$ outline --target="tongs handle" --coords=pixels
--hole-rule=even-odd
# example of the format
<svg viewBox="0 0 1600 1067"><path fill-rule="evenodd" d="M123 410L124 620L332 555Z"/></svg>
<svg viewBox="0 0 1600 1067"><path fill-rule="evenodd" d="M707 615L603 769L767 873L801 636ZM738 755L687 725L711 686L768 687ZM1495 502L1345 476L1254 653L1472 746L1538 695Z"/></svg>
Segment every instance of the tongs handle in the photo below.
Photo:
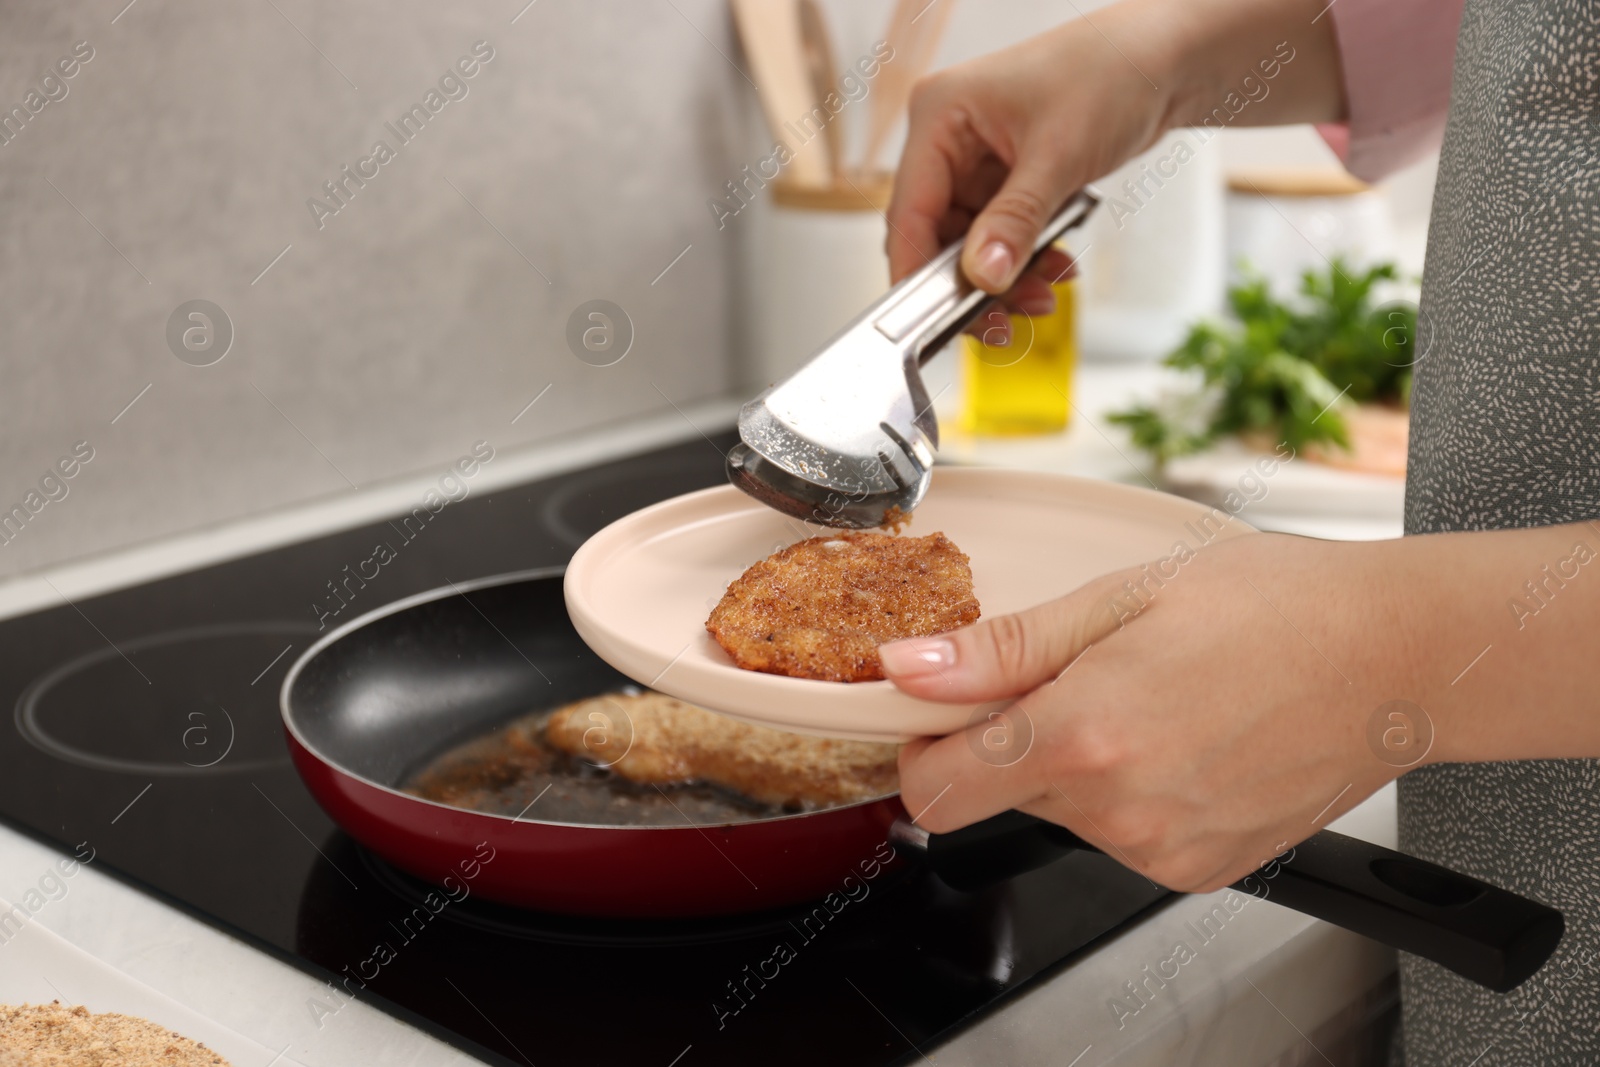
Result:
<svg viewBox="0 0 1600 1067"><path fill-rule="evenodd" d="M977 316L992 296L972 284L959 269L965 238L946 247L924 266L897 285L873 320L874 327L904 352L915 356L919 364L948 343ZM1097 196L1082 190L1071 197L1039 234L1029 258L1029 265L1066 232L1085 221L1098 203Z"/></svg>

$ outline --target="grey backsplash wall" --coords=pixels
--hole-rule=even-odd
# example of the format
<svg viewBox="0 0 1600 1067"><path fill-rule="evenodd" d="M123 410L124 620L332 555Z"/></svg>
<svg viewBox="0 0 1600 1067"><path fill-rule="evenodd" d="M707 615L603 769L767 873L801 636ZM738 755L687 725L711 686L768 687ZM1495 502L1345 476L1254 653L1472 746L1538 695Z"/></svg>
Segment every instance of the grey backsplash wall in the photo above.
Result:
<svg viewBox="0 0 1600 1067"><path fill-rule="evenodd" d="M323 0L139 0L112 23L123 3L13 0L0 7L0 107L23 106L55 62L86 40L94 55L0 152L0 512L22 502L44 473L82 439L95 456L0 552L0 576L448 463L482 438L501 448L562 435L726 392L732 383L729 281L736 248L714 226L704 202L763 138L751 118L742 77L717 51L737 55L722 0L539 0L511 24L522 4L334 3ZM625 307L637 334L626 360L602 370L576 360L563 339L569 312L596 297ZM191 298L214 301L233 321L233 349L214 366L188 366L167 348L168 315ZM494 55L405 146L387 129L482 39ZM396 153L320 230L305 202L383 139ZM550 391L513 426L509 420L548 383ZM656 285L650 283L691 242L694 246Z"/></svg>
<svg viewBox="0 0 1600 1067"><path fill-rule="evenodd" d="M0 513L26 502L44 474L80 440L95 455L0 551L0 577L442 466L486 438L499 450L668 410L737 389L741 237L735 224L719 233L705 203L740 166L770 151L723 0L11 0L0 6L0 110L61 94L40 82L86 40L94 56L65 82L66 96L45 104L0 151ZM966 2L957 11L942 62L995 47L1072 14L1073 6L1033 0ZM637 334L627 359L599 369L578 361L563 338L570 312L592 298L625 308ZM224 310L235 330L231 351L213 366L191 367L168 350L167 320L183 302L207 299ZM384 124L395 122L482 39L495 56L403 146ZM384 140L396 151L320 230L305 202ZM889 3L831 3L842 62L864 50L886 20ZM547 385L551 388L514 426L510 419Z"/></svg>

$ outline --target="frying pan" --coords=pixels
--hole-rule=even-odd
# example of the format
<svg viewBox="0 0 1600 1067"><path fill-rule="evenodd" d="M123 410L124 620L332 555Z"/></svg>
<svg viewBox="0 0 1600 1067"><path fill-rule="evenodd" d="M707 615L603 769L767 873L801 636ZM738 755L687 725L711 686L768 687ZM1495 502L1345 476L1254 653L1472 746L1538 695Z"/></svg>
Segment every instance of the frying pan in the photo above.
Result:
<svg viewBox="0 0 1600 1067"><path fill-rule="evenodd" d="M530 712L617 690L631 682L588 650L566 617L560 569L545 569L462 583L401 600L354 620L317 641L291 668L281 690L281 707L293 764L320 805L353 838L402 870L448 887L475 856L472 892L500 902L546 911L609 917L691 917L759 911L822 897L914 851L953 889L974 890L1090 846L1064 828L1011 812L952 834L930 836L911 823L896 794L820 811L712 825L617 826L545 821L536 805L518 817L463 810L407 794L398 786L441 752ZM1234 887L1440 963L1472 980L1502 992L1519 984L1549 959L1565 928L1561 912L1459 873L1365 842L1323 830Z"/></svg>

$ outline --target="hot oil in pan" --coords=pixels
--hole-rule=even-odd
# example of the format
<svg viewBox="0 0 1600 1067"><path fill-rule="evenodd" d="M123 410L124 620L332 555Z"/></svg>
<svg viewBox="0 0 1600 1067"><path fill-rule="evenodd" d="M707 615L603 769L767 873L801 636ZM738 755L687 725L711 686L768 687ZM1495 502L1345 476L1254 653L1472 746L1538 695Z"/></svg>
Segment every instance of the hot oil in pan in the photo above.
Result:
<svg viewBox="0 0 1600 1067"><path fill-rule="evenodd" d="M781 806L759 803L732 791L702 782L659 786L631 782L594 764L551 748L543 740L544 725L554 709L543 709L521 717L487 735L477 737L436 757L406 782L403 788L414 795L460 808L559 823L615 825L682 825L687 821L700 825L759 820L790 813Z"/></svg>

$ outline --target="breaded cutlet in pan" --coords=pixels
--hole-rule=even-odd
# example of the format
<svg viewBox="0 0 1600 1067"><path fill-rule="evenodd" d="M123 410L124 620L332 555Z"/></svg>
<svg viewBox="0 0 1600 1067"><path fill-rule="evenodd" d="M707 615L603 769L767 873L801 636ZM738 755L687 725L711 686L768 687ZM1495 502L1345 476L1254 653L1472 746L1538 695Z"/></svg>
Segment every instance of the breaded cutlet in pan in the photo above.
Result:
<svg viewBox="0 0 1600 1067"><path fill-rule="evenodd" d="M608 765L611 771L635 782L665 785L697 781L717 784L758 802L794 809L813 809L888 795L898 790L897 745L815 737L782 731L725 717L654 691L605 695L570 704L552 713L545 728L545 743L571 755Z"/></svg>

